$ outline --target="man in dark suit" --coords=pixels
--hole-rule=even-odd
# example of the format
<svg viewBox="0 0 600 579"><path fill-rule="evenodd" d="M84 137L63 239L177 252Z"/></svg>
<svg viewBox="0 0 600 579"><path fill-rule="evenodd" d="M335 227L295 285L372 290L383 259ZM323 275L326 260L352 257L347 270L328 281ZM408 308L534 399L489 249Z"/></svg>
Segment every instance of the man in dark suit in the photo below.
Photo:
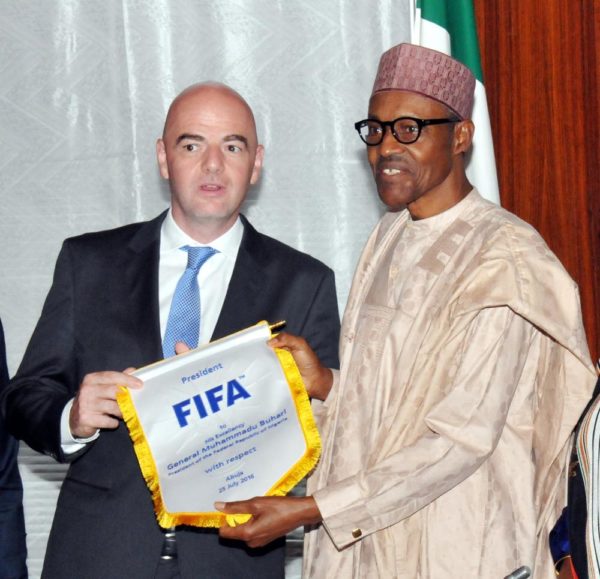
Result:
<svg viewBox="0 0 600 579"><path fill-rule="evenodd" d="M283 577L283 544L256 553L219 539L216 531L178 527L174 547L156 523L150 494L146 487L115 398L118 386L143 387L140 381L122 369L143 366L172 353L163 341L177 282L186 267L185 247L209 245L217 250L198 274L201 298L200 343L229 334L262 320L286 320L289 331L303 335L329 364L337 365L338 318L333 272L318 261L257 232L239 212L249 187L259 179L264 149L258 144L253 113L240 95L226 86L209 83L189 87L175 99L169 110L162 139L157 141L157 154L161 175L170 182L171 209L154 220L66 240L58 258L53 284L23 361L2 400L9 429L35 449L71 464L62 487L49 540L43 574L44 578L159 578Z"/></svg>
<svg viewBox="0 0 600 579"><path fill-rule="evenodd" d="M22 500L23 496L22 485L17 463L18 443L7 431L0 416L0 576L4 579L22 579L27 577L26 560L27 555ZM3 328L0 320L0 392L8 383L8 373Z"/></svg>

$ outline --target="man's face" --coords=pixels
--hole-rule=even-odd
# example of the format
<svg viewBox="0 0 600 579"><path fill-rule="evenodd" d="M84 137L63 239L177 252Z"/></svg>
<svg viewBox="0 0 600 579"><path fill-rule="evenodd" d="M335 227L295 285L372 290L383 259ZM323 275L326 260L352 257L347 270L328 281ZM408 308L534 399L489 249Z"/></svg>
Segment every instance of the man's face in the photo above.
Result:
<svg viewBox="0 0 600 579"><path fill-rule="evenodd" d="M172 106L168 116L163 137L157 141L157 156L161 175L170 182L172 214L177 224L189 235L202 242L208 242L227 231L236 220L249 187L257 181L262 167L263 149L257 142L255 124L247 105L235 94L224 87L214 86L200 86L180 96Z"/></svg>
<svg viewBox="0 0 600 579"><path fill-rule="evenodd" d="M378 145L367 148L369 162L373 172L380 198L390 210L395 211L407 207L414 218L424 218L437 214L455 203L448 204L447 199L453 195L453 181L450 177L454 167L455 156L459 148L454 142L455 124L443 124L423 127L419 139L413 144L403 144L397 141L387 126L383 141ZM389 91L375 94L371 99L369 109L369 118L385 121L390 121L403 116L408 116L423 119L454 117L445 106L429 98L403 91Z"/></svg>

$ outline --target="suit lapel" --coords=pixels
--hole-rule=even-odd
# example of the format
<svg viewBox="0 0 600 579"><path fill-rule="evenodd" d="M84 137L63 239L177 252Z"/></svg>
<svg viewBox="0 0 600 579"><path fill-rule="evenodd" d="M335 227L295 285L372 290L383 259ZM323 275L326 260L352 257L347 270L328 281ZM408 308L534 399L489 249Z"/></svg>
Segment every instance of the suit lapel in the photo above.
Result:
<svg viewBox="0 0 600 579"><path fill-rule="evenodd" d="M245 217L241 216L244 227L244 233L232 275L221 312L211 339L214 340L245 328L259 321L260 312L265 310L261 306L261 300L262 290L267 282L266 264L268 263L260 234L255 230Z"/></svg>
<svg viewBox="0 0 600 579"><path fill-rule="evenodd" d="M160 333L159 302L158 284L159 272L160 231L166 212L153 220L143 225L133 238L128 247L128 262L125 267L125 274L124 287L126 293L126 303L131 304L128 314L132 329L137 337L136 346L139 350L134 358L140 360L140 364L147 364L162 359L162 347Z"/></svg>

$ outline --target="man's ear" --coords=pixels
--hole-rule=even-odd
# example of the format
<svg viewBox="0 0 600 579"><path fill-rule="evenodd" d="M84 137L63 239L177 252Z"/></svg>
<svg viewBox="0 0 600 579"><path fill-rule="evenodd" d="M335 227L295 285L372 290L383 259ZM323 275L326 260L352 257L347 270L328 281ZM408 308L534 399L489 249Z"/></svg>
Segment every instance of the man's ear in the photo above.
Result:
<svg viewBox="0 0 600 579"><path fill-rule="evenodd" d="M250 184L254 184L258 181L261 171L263 165L264 155L264 146L259 144L256 151L254 163L251 175Z"/></svg>
<svg viewBox="0 0 600 579"><path fill-rule="evenodd" d="M162 138L159 138L156 143L156 148L157 160L161 176L165 179L169 180L169 175L167 159L166 151L164 142Z"/></svg>
<svg viewBox="0 0 600 579"><path fill-rule="evenodd" d="M457 154L465 153L471 148L475 128L473 122L470 120L465 120L456 123L454 129L454 153Z"/></svg>

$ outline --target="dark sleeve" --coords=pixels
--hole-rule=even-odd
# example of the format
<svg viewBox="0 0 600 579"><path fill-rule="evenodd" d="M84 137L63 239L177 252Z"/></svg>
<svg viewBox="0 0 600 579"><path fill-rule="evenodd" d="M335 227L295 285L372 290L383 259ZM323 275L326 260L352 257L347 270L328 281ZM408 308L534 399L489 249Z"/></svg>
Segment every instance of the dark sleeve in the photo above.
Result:
<svg viewBox="0 0 600 579"><path fill-rule="evenodd" d="M317 354L322 364L330 368L339 369L339 356L338 352L340 331L340 323L334 274L328 267L326 272L321 278L318 284L301 334Z"/></svg>
<svg viewBox="0 0 600 579"><path fill-rule="evenodd" d="M17 463L18 443L7 431L3 421L0 416L0 574L7 579L20 579L27 576L26 563L26 548L24 518L22 502L22 485ZM8 374L3 329L0 321L0 393L4 390L8 382Z"/></svg>
<svg viewBox="0 0 600 579"><path fill-rule="evenodd" d="M60 422L62 410L68 401L75 396L78 386L76 377L73 295L71 261L67 244L65 244L58 257L52 286L47 297L40 317L17 373L0 398L0 405L4 413L8 430L17 438L23 440L34 450L47 454L61 461L65 460L60 443Z"/></svg>

